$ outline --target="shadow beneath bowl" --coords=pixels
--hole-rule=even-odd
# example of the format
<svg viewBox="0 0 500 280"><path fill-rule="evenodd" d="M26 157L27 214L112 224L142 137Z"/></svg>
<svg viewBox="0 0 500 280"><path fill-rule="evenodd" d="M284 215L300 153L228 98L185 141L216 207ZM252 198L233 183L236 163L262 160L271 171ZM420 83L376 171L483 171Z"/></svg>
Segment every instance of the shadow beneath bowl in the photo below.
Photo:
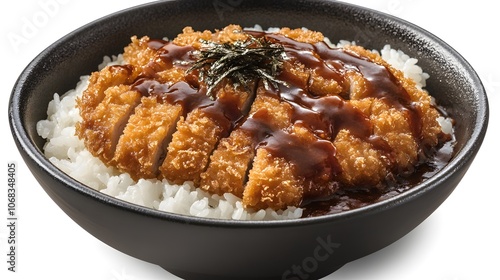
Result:
<svg viewBox="0 0 500 280"><path fill-rule="evenodd" d="M392 244L378 251L347 264L335 272L324 278L322 280L333 279L353 280L362 279L373 279L379 277L375 279L385 279L384 275L387 275L387 271L393 270L398 263L405 262L412 258L413 256L418 255L419 248L425 247L436 231L438 219L431 216L412 231Z"/></svg>
<svg viewBox="0 0 500 280"><path fill-rule="evenodd" d="M382 279L388 270L394 270L394 266L403 259L407 260L412 258L412 251L415 255L419 249L426 244L426 240L429 240L435 230L439 219L431 217L425 221L412 231L402 238L394 243L380 250L369 255L353 261L337 268L329 275L323 278L323 280L334 279L352 280L373 278L378 277ZM108 255L107 259L113 261L109 265L115 269L121 269L121 272L131 276L138 275L144 276L147 279L183 279L160 266L137 259L103 244L100 248L99 254Z"/></svg>

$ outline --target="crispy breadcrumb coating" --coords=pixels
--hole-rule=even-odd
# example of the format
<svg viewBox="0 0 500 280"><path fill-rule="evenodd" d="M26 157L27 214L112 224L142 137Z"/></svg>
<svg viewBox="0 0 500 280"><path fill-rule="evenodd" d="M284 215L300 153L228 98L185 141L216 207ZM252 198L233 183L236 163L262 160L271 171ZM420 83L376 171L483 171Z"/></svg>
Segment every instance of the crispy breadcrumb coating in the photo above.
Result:
<svg viewBox="0 0 500 280"><path fill-rule="evenodd" d="M402 95L397 97L374 91L374 81L366 77L360 67L344 66L344 62L320 57L325 38L322 33L305 29L281 28L276 35L307 47L304 58L285 45L279 75L284 83L271 85L254 80L247 84L224 82L215 89L215 100L206 96L206 85L198 70L189 68L208 41L224 45L254 39L251 31L247 32L237 25L229 25L218 31L196 31L186 26L180 34L171 40L153 40L146 36L139 38L133 36L129 45L124 48L123 58L126 65L110 66L91 74L89 86L76 102L83 120L76 125L76 133L84 142L89 151L104 162L130 174L134 178L164 178L175 183L190 181L205 191L219 195L231 193L241 198L245 207L256 209L283 209L289 206L300 206L306 201L327 199L340 189L384 189L388 181L412 168L426 157L425 151L441 144L446 139L437 120L440 115L429 94L401 72L384 61L379 54L354 45L345 46L338 52L349 59L373 65L386 74ZM180 82L189 92L181 92ZM279 43L280 37L269 37Z"/></svg>

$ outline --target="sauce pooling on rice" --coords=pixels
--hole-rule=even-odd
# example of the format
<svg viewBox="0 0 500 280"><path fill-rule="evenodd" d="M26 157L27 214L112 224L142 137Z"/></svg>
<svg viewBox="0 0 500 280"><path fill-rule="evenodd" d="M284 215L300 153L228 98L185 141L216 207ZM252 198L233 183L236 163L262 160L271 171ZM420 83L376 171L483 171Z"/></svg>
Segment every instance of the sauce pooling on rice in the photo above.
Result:
<svg viewBox="0 0 500 280"><path fill-rule="evenodd" d="M450 139L450 135L443 133L437 119L440 115L427 93L376 54L357 46L338 48L327 45L321 33L302 29L282 29L275 33L242 30L240 26L230 25L222 30L197 32L188 27L172 41L133 37L130 45L125 48L124 59L128 64L108 67L92 74L88 88L77 102L83 119L77 125L77 135L83 139L88 150L107 164L129 173L134 178L161 178L176 183L191 181L198 187L213 194L231 193L241 198L244 206L249 209L283 209L291 205L312 209L306 215L328 212L344 202L356 208L360 193L366 193L365 200L374 201L393 191L395 186L406 188L410 185L408 171L427 166L436 150ZM348 203L338 197L350 197Z"/></svg>

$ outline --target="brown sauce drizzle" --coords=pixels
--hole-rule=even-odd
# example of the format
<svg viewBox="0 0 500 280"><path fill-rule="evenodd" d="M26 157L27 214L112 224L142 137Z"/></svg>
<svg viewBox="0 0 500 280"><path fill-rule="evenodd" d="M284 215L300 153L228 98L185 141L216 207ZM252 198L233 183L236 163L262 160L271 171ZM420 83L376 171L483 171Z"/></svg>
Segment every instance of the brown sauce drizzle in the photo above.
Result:
<svg viewBox="0 0 500 280"><path fill-rule="evenodd" d="M343 86L344 82L344 76L347 71L355 71L361 73L367 83L367 96L383 100L392 106L407 112L415 139L421 139L421 118L420 113L415 107L409 95L393 74L384 66L339 48L331 48L324 42L312 44L298 42L280 35L266 34L265 36L271 40L275 40L284 46L288 57L293 61L295 60L314 70L325 79L333 79ZM300 106L308 108L328 123L334 124L330 139L334 139L340 129L346 128L358 137L370 142L371 128L367 119L363 114L339 98L337 100L330 98L318 98L303 92L308 90L307 85L299 84L289 75L283 73L280 78L293 85L290 89L280 87L280 95L283 99L292 101ZM380 141L373 142L378 148L382 148L383 144L379 147ZM345 108L340 111L336 108ZM296 100L290 100L291 96ZM303 114L296 119L302 118ZM299 92L294 94L294 90Z"/></svg>
<svg viewBox="0 0 500 280"><path fill-rule="evenodd" d="M279 130L270 130L257 120L260 116L251 116L241 128L259 136L254 139L260 147L264 147L275 156L284 158L295 164L299 173L307 180L328 171L334 176L340 173L340 168L335 156L335 148L331 143L341 129L347 129L353 135L371 144L375 148L385 153L387 160L392 161L390 147L381 137L374 135L372 126L368 118L360 111L338 96L317 97L309 91L307 83L284 71L277 77L288 85L280 85L268 93L293 106L292 122L308 127L319 139L312 145L304 146L296 143L291 135ZM280 35L252 32L255 37L264 36L269 40L282 44L290 61L297 61L326 79L333 79L342 86L346 83L344 79L346 71L357 71L366 79L367 89L366 96L383 100L391 106L405 112L409 120L414 138L418 141L421 139L421 116L405 89L389 70L385 67L341 49L331 48L323 42L312 44L298 42ZM401 185L397 190L378 190L362 189L355 191L341 191L332 195L327 188L322 199L308 199L308 193L304 194L305 217L350 208L357 208L391 196L403 191L410 185L407 181L401 182L401 178L396 178ZM413 177L422 179L424 172L437 169L424 164L419 167L422 173L417 172Z"/></svg>
<svg viewBox="0 0 500 280"><path fill-rule="evenodd" d="M371 204L392 198L410 189L421 182L431 177L451 160L456 140L453 138L434 151L435 153L428 161L422 162L415 167L412 173L405 176L398 176L388 183L387 187L383 190L379 189L373 189L339 190L332 196L329 199L313 201L305 206L302 217L311 217L342 212L363 207Z"/></svg>
<svg viewBox="0 0 500 280"><path fill-rule="evenodd" d="M174 65L182 67L183 66L187 67L190 62L194 61L191 54L194 49L192 46L179 46L168 41L162 40L150 40L148 43L148 47L156 51L157 57L162 61L167 64L167 68L170 68Z"/></svg>
<svg viewBox="0 0 500 280"><path fill-rule="evenodd" d="M289 84L271 88L267 93L291 105L293 109L292 123L301 125L311 130L317 137L316 141L304 146L296 135L269 126L265 112L260 112L248 117L238 107L237 98L219 98L212 100L206 94L207 89L192 77L174 84L162 83L156 80L156 74L161 68L178 67L186 69L189 63L195 62L192 56L193 47L178 46L170 42L161 40L150 40L148 46L157 52L156 59L147 65L132 87L144 96L156 96L161 102L182 105L184 115L195 109L200 109L205 112L228 132L236 127L247 131L252 135L254 148L265 148L274 156L283 158L295 165L299 176L309 180L327 171L333 178L341 172L335 153L335 147L332 142L341 129L348 129L353 135L370 143L377 149L389 153L390 149L385 141L379 137L373 135L373 129L367 117L360 111L338 96L317 97L309 91L308 86L285 71L277 78ZM289 60L299 62L327 79L333 79L341 85L345 85L344 76L347 71L357 71L363 75L367 83L367 96L379 98L398 109L406 112L411 124L413 134L417 142L421 137L421 120L419 112L413 104L408 94L401 84L387 68L344 50L330 47L324 42L312 44L298 42L281 35L258 32L248 32L257 37L265 37L269 40L283 45ZM329 196L327 201L318 201L307 205L304 216L312 216L336 211L342 207L355 208L378 200L385 195L377 191L360 191L349 194L340 192L333 197Z"/></svg>
<svg viewBox="0 0 500 280"><path fill-rule="evenodd" d="M257 137L258 146L266 147L274 156L288 159L296 165L306 180L321 172L339 173L340 169L335 157L335 150L330 141L334 140L341 129L348 129L350 133L366 142L371 143L373 147L386 153L389 160L391 150L387 143L380 137L373 135L373 128L367 116L338 96L332 96L318 97L309 91L307 83L295 77L284 70L277 78L287 83L271 90L267 93L291 105L293 109L292 116L292 122L307 127L318 136L316 143L307 146L295 144L270 145L276 143L294 143L286 133L279 130L270 132L264 129L270 137L266 138ZM398 81L386 67L372 62L366 59L336 48L331 48L323 42L312 44L298 42L280 35L252 32L255 37L264 36L269 40L283 45L288 58L291 62L298 61L306 67L315 71L325 79L333 79L342 85L346 71L356 71L361 73L367 81L368 96L380 98L400 109L408 111L410 115L417 115L417 110L413 107L408 94ZM414 135L420 138L420 117L411 118ZM251 134L258 135L262 133L256 125L247 126L243 124L242 128L248 130ZM323 164L310 164L313 162L322 162ZM325 159L329 154L333 159ZM310 152L312 148L317 151ZM256 118L252 115L249 119Z"/></svg>
<svg viewBox="0 0 500 280"><path fill-rule="evenodd" d="M190 46L179 46L168 41L160 40L150 40L147 45L152 49L156 50L156 59L149 63L143 70L132 86L133 89L138 91L144 96L156 96L159 102L182 106L184 118L190 112L196 109L200 109L226 131L230 131L243 116L243 112L239 109L237 97L227 95L223 98L213 100L206 94L207 88L198 84L195 73L186 75L186 81L181 81L173 84L169 83L162 83L155 79L158 71L176 67L187 69L194 60L191 55L194 48Z"/></svg>
<svg viewBox="0 0 500 280"><path fill-rule="evenodd" d="M270 126L270 117L267 110L260 110L248 118L247 118L239 128L248 132L251 136L254 149L263 147L276 157L284 159L296 165L296 171L298 176L305 178L312 178L326 171L332 174L336 174L340 169L335 154L335 148L331 141L324 140L319 138L315 141L306 146L304 146L301 140L295 135Z"/></svg>

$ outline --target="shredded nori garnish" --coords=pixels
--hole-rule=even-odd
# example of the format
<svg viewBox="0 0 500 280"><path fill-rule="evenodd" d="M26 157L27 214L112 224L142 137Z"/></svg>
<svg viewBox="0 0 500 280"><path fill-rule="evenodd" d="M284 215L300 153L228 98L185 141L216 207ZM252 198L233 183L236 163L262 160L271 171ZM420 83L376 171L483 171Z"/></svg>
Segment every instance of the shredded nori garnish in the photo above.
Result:
<svg viewBox="0 0 500 280"><path fill-rule="evenodd" d="M204 81L208 87L207 91L207 95L213 99L215 98L213 91L221 81L228 77L235 86L241 85L250 91L249 84L261 78L266 88L270 85L277 87L278 84L286 85L286 83L275 78L282 71L283 62L286 57L284 47L280 44L270 42L263 37L257 38L248 34L248 38L244 41L239 40L232 43L219 43L203 40L201 49L193 54L197 57L196 61L188 71L199 70L199 81Z"/></svg>

